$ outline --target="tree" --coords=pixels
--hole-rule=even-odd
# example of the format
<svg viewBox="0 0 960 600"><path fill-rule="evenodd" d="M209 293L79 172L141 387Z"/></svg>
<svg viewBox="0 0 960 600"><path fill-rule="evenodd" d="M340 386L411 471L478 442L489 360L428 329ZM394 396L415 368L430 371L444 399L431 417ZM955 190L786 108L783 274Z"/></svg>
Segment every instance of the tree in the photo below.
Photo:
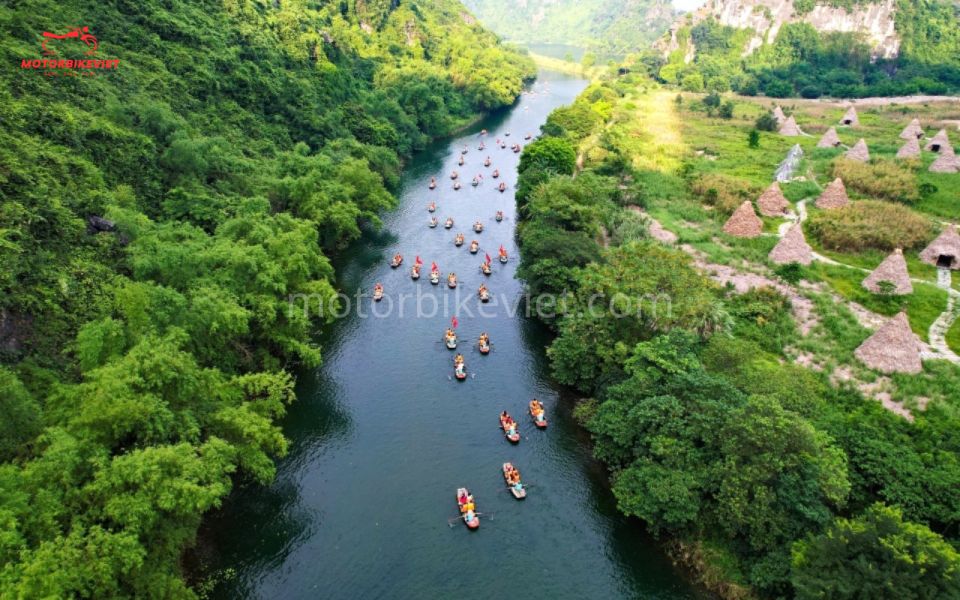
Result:
<svg viewBox="0 0 960 600"><path fill-rule="evenodd" d="M702 92L704 88L704 82L703 77L698 71L692 71L684 74L681 81L681 86L684 91L691 92Z"/></svg>
<svg viewBox="0 0 960 600"><path fill-rule="evenodd" d="M718 116L724 119L732 119L734 115L734 105L732 101L727 101L720 105L718 112Z"/></svg>
<svg viewBox="0 0 960 600"><path fill-rule="evenodd" d="M535 167L540 170L551 172L561 175L571 175L574 171L576 164L576 152L573 146L565 139L554 137L545 137L526 146L520 160L518 171L522 175L530 168Z"/></svg>
<svg viewBox="0 0 960 600"><path fill-rule="evenodd" d="M748 135L748 147L755 149L759 147L760 137L759 133L757 129L752 129Z"/></svg>
<svg viewBox="0 0 960 600"><path fill-rule="evenodd" d="M792 580L799 600L829 598L839 600L865 598L880 600L913 600L960 597L960 554L940 537L923 525L904 521L900 509L874 504L856 519L837 518L822 534L809 537L793 545Z"/></svg>

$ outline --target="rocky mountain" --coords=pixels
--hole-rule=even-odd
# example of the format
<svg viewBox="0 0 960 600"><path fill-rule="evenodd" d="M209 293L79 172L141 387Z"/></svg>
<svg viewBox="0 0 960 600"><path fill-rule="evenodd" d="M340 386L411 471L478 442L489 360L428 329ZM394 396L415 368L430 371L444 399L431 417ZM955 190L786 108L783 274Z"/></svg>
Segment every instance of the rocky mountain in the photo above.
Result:
<svg viewBox="0 0 960 600"><path fill-rule="evenodd" d="M669 0L464 0L464 4L488 27L508 40L521 43L548 44L560 44L579 47L606 54L623 54L645 48L668 28L676 15Z"/></svg>

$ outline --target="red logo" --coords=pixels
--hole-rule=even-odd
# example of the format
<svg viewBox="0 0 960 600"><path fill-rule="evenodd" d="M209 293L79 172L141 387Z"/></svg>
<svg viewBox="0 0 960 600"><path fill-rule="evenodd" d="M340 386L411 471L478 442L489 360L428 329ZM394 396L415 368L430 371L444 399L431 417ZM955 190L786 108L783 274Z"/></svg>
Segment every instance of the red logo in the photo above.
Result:
<svg viewBox="0 0 960 600"><path fill-rule="evenodd" d="M100 71L109 70L116 70L119 65L119 59L102 59L92 58L99 48L99 41L90 31L88 26L74 28L62 34L44 31L42 35L41 46L44 58L21 58L21 69L41 70L46 76L96 76ZM59 41L76 40L88 48L83 54L89 58L46 58L56 55ZM69 52L69 47L64 45L63 49Z"/></svg>
<svg viewBox="0 0 960 600"><path fill-rule="evenodd" d="M41 46L43 50L43 54L47 56L56 54L56 51L48 47L48 41L53 40L58 40L77 39L91 48L84 53L87 55L91 55L96 52L98 45L98 41L96 37L89 33L89 27L77 27L70 31L64 34L57 34L44 31Z"/></svg>

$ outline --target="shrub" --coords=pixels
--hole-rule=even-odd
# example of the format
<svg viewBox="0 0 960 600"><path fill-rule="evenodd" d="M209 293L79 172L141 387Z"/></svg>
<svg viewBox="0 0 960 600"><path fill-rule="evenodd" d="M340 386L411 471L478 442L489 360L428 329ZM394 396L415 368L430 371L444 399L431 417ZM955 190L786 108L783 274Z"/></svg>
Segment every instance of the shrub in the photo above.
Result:
<svg viewBox="0 0 960 600"><path fill-rule="evenodd" d="M732 101L728 101L720 105L718 112L719 116L724 119L732 119L734 114L734 105Z"/></svg>
<svg viewBox="0 0 960 600"><path fill-rule="evenodd" d="M693 72L683 76L681 84L684 91L693 92L701 92L704 88L704 83L702 75L698 72Z"/></svg>
<svg viewBox="0 0 960 600"><path fill-rule="evenodd" d="M896 163L887 161L880 161L872 163L864 163L840 158L833 164L833 176L841 178L848 187L869 196L908 203L912 203L919 199L920 195L915 175L908 169Z"/></svg>
<svg viewBox="0 0 960 600"><path fill-rule="evenodd" d="M907 208L896 204L867 200L854 202L845 207L821 212L810 217L809 231L825 248L842 251L857 252L869 249L888 251L898 247L906 249L917 248L932 238L933 231L931 222Z"/></svg>
<svg viewBox="0 0 960 600"><path fill-rule="evenodd" d="M778 124L776 119L770 111L759 116L755 123L755 129L762 131L776 131L778 127Z"/></svg>
<svg viewBox="0 0 960 600"><path fill-rule="evenodd" d="M691 183L691 190L705 203L712 206L725 213L732 213L745 200L751 200L761 192L748 181L720 174L703 174Z"/></svg>

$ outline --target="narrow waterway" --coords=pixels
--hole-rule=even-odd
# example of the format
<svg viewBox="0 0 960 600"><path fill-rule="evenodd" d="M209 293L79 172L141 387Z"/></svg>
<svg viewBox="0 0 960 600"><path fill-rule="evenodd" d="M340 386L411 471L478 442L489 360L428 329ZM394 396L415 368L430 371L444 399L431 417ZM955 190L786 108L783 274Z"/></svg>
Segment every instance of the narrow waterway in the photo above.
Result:
<svg viewBox="0 0 960 600"><path fill-rule="evenodd" d="M513 190L519 157L508 146L536 133L552 109L571 102L587 82L545 72L514 107L487 119L458 138L440 142L419 155L406 169L400 207L385 217L384 232L357 242L338 262L339 286L351 296L382 281L388 298L377 305L378 318L369 297L322 335L324 363L317 371L299 374L298 398L282 425L292 444L272 486L239 489L205 524L196 558L203 563L202 577L216 582L212 598L490 598L499 594L529 598L701 598L636 521L619 517L602 468L591 459L587 436L571 420L572 403L550 381L544 350L549 335L536 321L510 312L523 290L517 279ZM461 301L458 334L470 377L461 383L453 379L453 355L440 341L457 303ZM457 515L455 489L469 486L484 517L477 532L447 520ZM527 499L518 502L505 489L500 467L505 460L515 462L529 488ZM522 441L509 445L498 426L498 413L506 408L521 422ZM457 291L430 284L426 275L433 260L444 274L454 270L462 282ZM533 396L544 400L550 424L547 430L536 430L525 409ZM480 316L475 291L485 281L498 304ZM484 357L475 348L480 331L489 332L494 350ZM417 254L426 262L423 278L412 282L409 268ZM436 201L441 227L427 228L427 202ZM493 273L487 278L477 270L485 252L493 256ZM387 262L398 251L405 258L402 268L392 271ZM464 189L453 191L449 173L459 170ZM499 264L496 253L501 244L509 251L509 263ZM464 232L467 243L459 249L452 243L455 233ZM472 239L480 240L480 253L474 256L466 249ZM400 315L399 294L413 295ZM470 230L476 219L486 226L481 235ZM456 219L452 231L442 228L447 215ZM469 148L463 167L456 165L464 146ZM494 189L500 180L511 186L504 194ZM478 173L485 177L477 188L469 182ZM428 191L430 176L437 177L437 190ZM506 213L503 223L493 219L497 209ZM497 137L507 141L506 150L495 146ZM493 162L488 169L481 164L488 154ZM417 315L417 291L421 293L421 314Z"/></svg>

